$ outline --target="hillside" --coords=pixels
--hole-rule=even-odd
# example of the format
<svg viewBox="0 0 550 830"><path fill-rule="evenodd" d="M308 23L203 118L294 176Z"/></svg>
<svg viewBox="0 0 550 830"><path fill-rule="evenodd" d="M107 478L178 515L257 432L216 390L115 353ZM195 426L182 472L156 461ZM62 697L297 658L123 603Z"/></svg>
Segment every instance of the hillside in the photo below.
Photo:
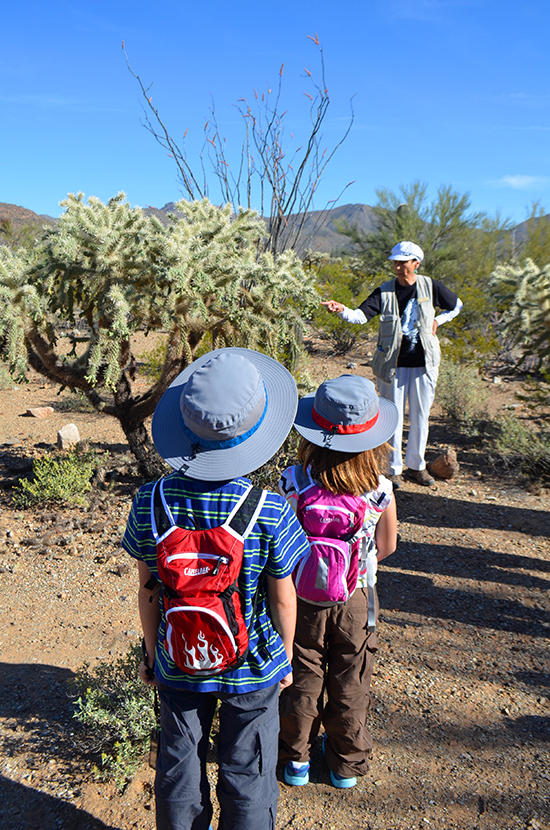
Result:
<svg viewBox="0 0 550 830"><path fill-rule="evenodd" d="M53 224L56 220L52 217L48 215L39 215L28 209L17 205L0 202L0 222L8 220L11 224L13 231L18 232L23 226L34 225Z"/></svg>
<svg viewBox="0 0 550 830"><path fill-rule="evenodd" d="M336 254L342 251L350 251L352 246L350 242L337 231L337 223L346 223L351 226L356 226L365 233L372 233L375 229L375 215L372 206L361 204L348 204L325 211L310 211L307 215L306 220L295 247L296 251L301 255L310 250L326 253ZM176 211L174 202L168 202L161 208L148 207L143 211L147 214L156 216L163 224L167 224L167 215ZM304 214L297 214L292 217L294 222L300 222ZM289 227L288 234L292 234L292 227Z"/></svg>
<svg viewBox="0 0 550 830"><path fill-rule="evenodd" d="M372 206L358 203L338 206L326 211L309 211L295 249L300 256L311 250L336 255L342 252L351 252L353 245L347 238L338 232L337 225L342 224L357 228L368 235L376 230L376 217ZM26 208L11 204L0 202L0 222L8 219L15 234L25 226L41 225L45 223L55 223L55 218L47 215L39 215ZM149 206L143 209L145 214L156 216L165 226L169 221L168 214L175 212L175 204L172 200L160 208ZM525 238L527 231L527 220L512 228L517 243ZM294 223L301 221L302 214L296 214L291 218ZM287 233L292 234L292 223ZM543 218L550 219L550 213Z"/></svg>

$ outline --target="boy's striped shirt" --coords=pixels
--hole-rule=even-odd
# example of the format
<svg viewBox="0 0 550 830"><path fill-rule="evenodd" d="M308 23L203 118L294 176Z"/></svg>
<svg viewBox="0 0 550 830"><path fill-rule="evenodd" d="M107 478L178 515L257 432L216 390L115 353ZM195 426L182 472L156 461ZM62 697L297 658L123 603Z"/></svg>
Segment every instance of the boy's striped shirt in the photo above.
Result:
<svg viewBox="0 0 550 830"><path fill-rule="evenodd" d="M164 647L165 619L162 613L156 653L155 672L160 681L169 686L208 692L244 693L278 683L290 670L280 635L274 629L267 606L265 574L280 579L290 575L301 558L308 550L307 540L290 506L277 494L268 492L254 529L245 541L240 583L244 586L246 598L244 606L245 623L249 625L253 610L253 601L258 581L260 586L253 625L250 634L249 654L240 669L209 678L186 675L173 663ZM164 493L177 525L188 529L217 527L223 523L250 483L247 478L238 478L226 483L197 481L176 472L164 478ZM151 493L153 482L140 488L132 506L122 545L131 556L144 562L154 576L158 578L155 540L151 528Z"/></svg>

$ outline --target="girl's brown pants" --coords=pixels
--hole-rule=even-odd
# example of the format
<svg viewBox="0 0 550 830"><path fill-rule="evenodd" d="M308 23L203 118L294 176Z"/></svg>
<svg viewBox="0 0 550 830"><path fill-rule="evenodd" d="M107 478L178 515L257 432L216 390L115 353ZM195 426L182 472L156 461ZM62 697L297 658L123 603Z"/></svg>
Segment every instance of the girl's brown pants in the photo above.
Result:
<svg viewBox="0 0 550 830"><path fill-rule="evenodd" d="M373 746L372 737L366 725L367 716L370 705L370 686L375 656L378 647L376 633L367 631L367 616L368 606L366 589L358 588L346 604L327 608L312 605L298 599L298 613L293 662L293 684L282 692L280 704L280 745L279 760L285 764L289 761L309 762L311 745L322 724L326 732L325 757L330 770L340 776L349 777L365 775L368 769L368 758Z"/></svg>

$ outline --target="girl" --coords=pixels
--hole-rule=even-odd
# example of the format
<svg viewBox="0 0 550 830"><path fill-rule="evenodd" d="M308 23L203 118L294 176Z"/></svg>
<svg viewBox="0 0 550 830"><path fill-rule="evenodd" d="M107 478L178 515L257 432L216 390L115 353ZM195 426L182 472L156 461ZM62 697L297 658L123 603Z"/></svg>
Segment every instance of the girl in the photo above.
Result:
<svg viewBox="0 0 550 830"><path fill-rule="evenodd" d="M396 506L391 482L379 472L386 468L389 446L386 442L393 435L399 413L393 402L378 397L373 382L362 377L345 375L323 383L314 394L300 400L295 426L302 437L298 455L301 465L286 469L279 483L279 491L293 506L302 522L306 523L306 511L317 505L311 503L312 494L320 501L331 500L341 515L353 513L361 517L351 547L352 552L347 588L339 602L319 602L320 568L311 582L312 590L300 590L301 572L295 572L298 597L298 610L293 663L293 684L284 691L281 701L280 760L285 764L284 779L290 785L303 785L309 782L309 760L311 745L322 723L325 731L323 749L333 785L338 788L354 787L358 777L366 774L373 741L365 723L370 704L370 685L377 644L375 626L378 608L375 584L377 562L394 552L397 542ZM325 538L325 551L342 544ZM308 530L313 554L315 545Z"/></svg>

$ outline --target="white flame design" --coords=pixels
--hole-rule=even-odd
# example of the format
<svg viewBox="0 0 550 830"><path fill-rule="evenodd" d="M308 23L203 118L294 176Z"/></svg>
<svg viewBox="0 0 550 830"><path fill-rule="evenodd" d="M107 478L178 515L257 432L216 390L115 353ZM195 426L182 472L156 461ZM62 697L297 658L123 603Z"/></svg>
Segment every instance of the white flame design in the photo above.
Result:
<svg viewBox="0 0 550 830"><path fill-rule="evenodd" d="M223 658L219 651L213 644L209 644L202 630L198 635L198 639L197 646L189 646L183 634L181 636L184 643L184 649L187 656L185 663L187 668L195 670L215 669L222 663Z"/></svg>

